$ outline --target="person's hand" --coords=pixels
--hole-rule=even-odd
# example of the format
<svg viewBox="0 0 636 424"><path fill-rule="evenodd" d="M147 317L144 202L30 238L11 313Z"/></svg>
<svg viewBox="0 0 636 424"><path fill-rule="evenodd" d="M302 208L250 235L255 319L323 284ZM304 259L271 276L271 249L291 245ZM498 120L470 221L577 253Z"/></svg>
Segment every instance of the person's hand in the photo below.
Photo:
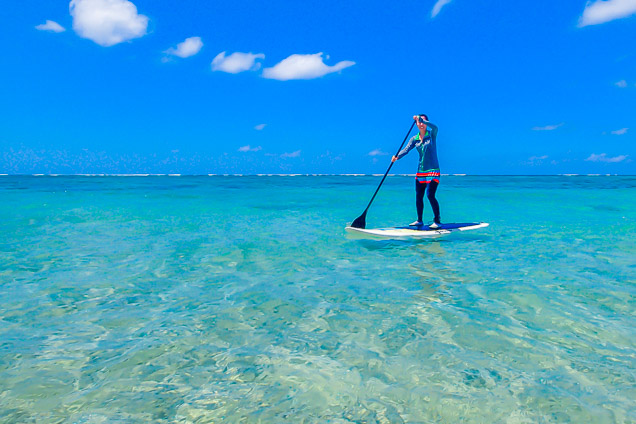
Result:
<svg viewBox="0 0 636 424"><path fill-rule="evenodd" d="M413 118L417 123L418 121L419 116L418 115L414 115Z"/></svg>
<svg viewBox="0 0 636 424"><path fill-rule="evenodd" d="M393 163L397 161L399 159L395 156L393 156L391 162Z"/></svg>

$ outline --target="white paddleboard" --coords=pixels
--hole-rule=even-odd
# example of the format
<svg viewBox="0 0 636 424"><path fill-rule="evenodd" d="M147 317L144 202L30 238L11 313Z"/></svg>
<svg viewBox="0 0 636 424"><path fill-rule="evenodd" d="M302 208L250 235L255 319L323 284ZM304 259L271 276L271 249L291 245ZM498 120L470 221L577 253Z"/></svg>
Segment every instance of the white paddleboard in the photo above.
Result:
<svg viewBox="0 0 636 424"><path fill-rule="evenodd" d="M345 229L348 238L357 239L374 239L378 240L389 239L398 240L438 238L448 235L454 232L460 232L478 229L487 227L490 224L481 222L479 223L458 223L442 224L438 229L432 229L425 225L417 227L413 226L394 227L369 229L356 228L348 226Z"/></svg>

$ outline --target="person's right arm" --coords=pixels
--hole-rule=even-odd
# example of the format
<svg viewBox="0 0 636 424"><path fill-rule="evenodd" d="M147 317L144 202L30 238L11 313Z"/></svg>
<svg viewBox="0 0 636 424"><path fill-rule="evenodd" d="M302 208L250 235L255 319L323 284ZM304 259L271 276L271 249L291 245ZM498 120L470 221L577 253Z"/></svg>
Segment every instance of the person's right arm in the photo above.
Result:
<svg viewBox="0 0 636 424"><path fill-rule="evenodd" d="M410 152L415 146L415 137L412 137L409 141L406 147L400 151L397 155L392 157L392 162L394 162L400 159Z"/></svg>

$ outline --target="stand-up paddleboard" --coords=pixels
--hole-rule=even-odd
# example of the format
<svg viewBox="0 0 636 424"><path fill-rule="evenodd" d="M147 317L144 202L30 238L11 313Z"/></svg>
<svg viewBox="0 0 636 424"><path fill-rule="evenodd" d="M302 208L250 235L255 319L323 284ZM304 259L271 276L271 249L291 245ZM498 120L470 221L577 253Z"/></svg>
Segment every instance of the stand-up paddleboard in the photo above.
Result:
<svg viewBox="0 0 636 424"><path fill-rule="evenodd" d="M481 222L479 223L454 223L442 224L439 228L433 229L425 225L419 226L409 226L371 229L357 228L349 226L345 228L348 237L356 239L367 239L384 240L389 239L400 240L437 238L445 236L455 232L460 232L478 229L487 227L490 224Z"/></svg>

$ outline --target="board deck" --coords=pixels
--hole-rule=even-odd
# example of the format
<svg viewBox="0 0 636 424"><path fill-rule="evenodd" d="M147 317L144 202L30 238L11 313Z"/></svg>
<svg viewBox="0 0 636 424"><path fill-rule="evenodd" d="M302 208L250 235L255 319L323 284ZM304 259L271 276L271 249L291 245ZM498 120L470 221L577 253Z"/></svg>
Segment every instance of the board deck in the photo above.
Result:
<svg viewBox="0 0 636 424"><path fill-rule="evenodd" d="M478 222L480 223L454 223L442 224L440 228L432 229L425 225L417 227L413 226L409 226L367 229L355 228L349 226L345 228L348 237L356 239L374 239L378 240L387 239L401 240L416 239L439 238L450 234L454 232L468 231L488 227L488 223Z"/></svg>

